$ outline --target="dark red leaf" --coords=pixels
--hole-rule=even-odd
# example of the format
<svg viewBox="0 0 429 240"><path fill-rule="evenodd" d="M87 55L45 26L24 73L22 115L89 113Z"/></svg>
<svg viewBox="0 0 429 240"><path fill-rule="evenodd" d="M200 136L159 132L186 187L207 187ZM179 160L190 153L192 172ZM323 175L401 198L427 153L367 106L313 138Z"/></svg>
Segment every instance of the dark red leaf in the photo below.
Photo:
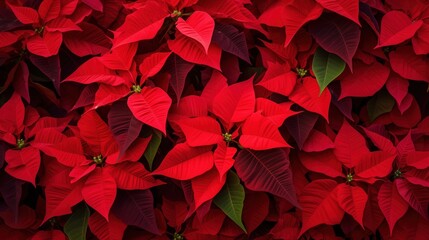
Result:
<svg viewBox="0 0 429 240"><path fill-rule="evenodd" d="M380 211L378 196L378 189L374 187L369 187L368 190L368 202L365 209L364 218L364 223L365 227L374 232L376 231L385 219L385 218L381 210Z"/></svg>
<svg viewBox="0 0 429 240"><path fill-rule="evenodd" d="M125 101L118 101L113 104L108 114L108 124L117 142L118 142L121 153L122 156L125 152L133 143L138 137L140 133L143 126L142 122L138 121L132 114Z"/></svg>
<svg viewBox="0 0 429 240"><path fill-rule="evenodd" d="M248 49L245 36L243 32L241 32L233 26L231 25L216 23L215 28L213 34L212 41L222 48L224 51L232 54L236 56L249 63L250 63Z"/></svg>
<svg viewBox="0 0 429 240"><path fill-rule="evenodd" d="M309 137L307 139L304 144L302 148L303 151L310 152L317 152L322 151L336 147L335 146L335 145L329 137L323 133L315 129L313 129L310 133Z"/></svg>
<svg viewBox="0 0 429 240"><path fill-rule="evenodd" d="M417 212L424 218L427 220L429 217L429 200L428 202L429 196L429 190L426 188L418 185L414 185L410 183L404 179L396 179L394 182L397 188L399 193L408 204Z"/></svg>
<svg viewBox="0 0 429 240"><path fill-rule="evenodd" d="M170 85L174 92L176 96L177 104L179 103L185 86L186 78L188 74L194 66L195 65L184 60L180 57L175 54L172 54L172 55L167 61L165 64L165 69L169 72L171 76L169 82Z"/></svg>
<svg viewBox="0 0 429 240"><path fill-rule="evenodd" d="M29 81L29 77L30 73L27 64L22 61L18 63L18 66L16 70L14 78L14 82L12 84L16 92L22 97L29 103L30 102Z"/></svg>
<svg viewBox="0 0 429 240"><path fill-rule="evenodd" d="M0 192L9 210L17 219L18 217L19 206L22 194L22 186L24 182L20 180L14 178L4 172L0 174L0 180L2 183L0 186Z"/></svg>
<svg viewBox="0 0 429 240"><path fill-rule="evenodd" d="M33 240L49 240L53 239L58 240L66 240L66 236L65 235L62 231L58 230L56 230L44 231L40 230L30 239Z"/></svg>
<svg viewBox="0 0 429 240"><path fill-rule="evenodd" d="M318 116L315 114L307 112L303 112L298 114L287 119L286 118L285 125L287 129L287 130L292 136L295 140L299 148L302 149L305 142L309 136L316 122L317 122Z"/></svg>
<svg viewBox="0 0 429 240"><path fill-rule="evenodd" d="M293 205L298 206L298 203L294 186L292 182L292 173L289 167L289 158L287 154L284 150L276 149L261 151L252 151L244 149L238 153L235 159L236 160L234 166L240 178L245 184L246 188L256 191L262 191L271 193L287 200Z"/></svg>
<svg viewBox="0 0 429 240"><path fill-rule="evenodd" d="M12 211L9 210L0 212L0 216L6 225L12 228L24 230L30 228L35 224L36 224L36 215L35 210L25 205L19 206L19 210L18 215L14 215Z"/></svg>
<svg viewBox="0 0 429 240"><path fill-rule="evenodd" d="M32 63L38 68L51 80L54 85L54 86L58 93L60 92L59 86L60 88L61 73L60 60L58 55L55 55L47 58L38 56L39 55L31 55L29 58Z"/></svg>
<svg viewBox="0 0 429 240"><path fill-rule="evenodd" d="M259 22L251 11L244 6L244 2L239 2L232 0L219 0L215 2L208 0L199 0L196 6L192 6L195 10L207 12L211 16L215 19L220 18L232 19L233 20L243 24L246 28L253 29L257 30L263 33L265 33L264 29L260 26Z"/></svg>
<svg viewBox="0 0 429 240"><path fill-rule="evenodd" d="M409 210L405 216L398 222L397 227L393 231L391 239L396 240L407 239L424 240L429 233L429 224L428 220L424 218L414 211Z"/></svg>
<svg viewBox="0 0 429 240"><path fill-rule="evenodd" d="M149 190L141 190L137 191L118 191L117 197L115 203L112 208L112 212L127 225L131 225L139 227L144 229L150 232L155 234L159 234L159 230L157 226L156 221L154 209L154 202L152 194Z"/></svg>
<svg viewBox="0 0 429 240"><path fill-rule="evenodd" d="M76 55L81 57L88 55L96 55L105 53L109 51L111 46L111 42L101 29L94 25L86 22L83 22L78 25L83 31L78 31L68 32L64 34L64 43L68 49Z"/></svg>
<svg viewBox="0 0 429 240"><path fill-rule="evenodd" d="M243 214L242 215L243 222L248 232L251 233L265 220L269 213L270 202L267 194L262 192L256 192L246 191L246 195L244 202Z"/></svg>
<svg viewBox="0 0 429 240"><path fill-rule="evenodd" d="M100 12L103 12L103 2L102 4L101 0L82 0L82 2L83 2L93 9Z"/></svg>
<svg viewBox="0 0 429 240"><path fill-rule="evenodd" d="M315 39L318 44L326 51L337 55L347 63L350 69L352 69L352 59L356 52L360 39L361 31L359 26L350 20L346 19L334 14L325 14L316 21L312 22L309 26L309 30Z"/></svg>

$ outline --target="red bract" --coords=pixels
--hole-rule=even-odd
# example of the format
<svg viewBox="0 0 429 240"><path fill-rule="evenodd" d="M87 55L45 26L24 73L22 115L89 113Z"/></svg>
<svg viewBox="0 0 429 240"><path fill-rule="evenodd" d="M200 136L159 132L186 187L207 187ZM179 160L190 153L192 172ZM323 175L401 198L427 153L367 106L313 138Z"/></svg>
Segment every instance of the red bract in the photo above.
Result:
<svg viewBox="0 0 429 240"><path fill-rule="evenodd" d="M165 0L118 1L114 0L0 0L0 165L0 239L259 239L427 239L429 226L429 60L429 7L427 0Z"/></svg>

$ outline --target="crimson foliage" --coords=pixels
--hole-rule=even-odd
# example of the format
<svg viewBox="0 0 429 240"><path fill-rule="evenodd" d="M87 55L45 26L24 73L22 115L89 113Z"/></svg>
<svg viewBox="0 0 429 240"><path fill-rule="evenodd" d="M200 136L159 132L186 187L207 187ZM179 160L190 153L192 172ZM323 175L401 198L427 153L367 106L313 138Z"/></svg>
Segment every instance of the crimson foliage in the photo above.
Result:
<svg viewBox="0 0 429 240"><path fill-rule="evenodd" d="M0 2L0 73L0 239L177 239L426 239L429 235L429 60L429 2L424 0L138 0L8 0Z"/></svg>

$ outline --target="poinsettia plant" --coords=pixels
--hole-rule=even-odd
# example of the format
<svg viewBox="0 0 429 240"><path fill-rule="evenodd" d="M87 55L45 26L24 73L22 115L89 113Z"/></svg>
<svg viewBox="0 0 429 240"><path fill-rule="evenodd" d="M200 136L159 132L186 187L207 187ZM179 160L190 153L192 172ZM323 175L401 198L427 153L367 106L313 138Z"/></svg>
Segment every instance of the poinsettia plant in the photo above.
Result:
<svg viewBox="0 0 429 240"><path fill-rule="evenodd" d="M102 239L386 239L426 239L429 234L429 63L429 2L424 0L138 0L8 0L0 2L0 141L0 239Z"/></svg>

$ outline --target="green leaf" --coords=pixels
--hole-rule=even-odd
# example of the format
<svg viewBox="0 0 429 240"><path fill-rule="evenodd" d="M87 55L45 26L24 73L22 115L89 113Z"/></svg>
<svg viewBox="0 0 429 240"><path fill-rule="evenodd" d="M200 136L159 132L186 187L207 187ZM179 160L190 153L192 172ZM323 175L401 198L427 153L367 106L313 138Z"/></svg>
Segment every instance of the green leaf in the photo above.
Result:
<svg viewBox="0 0 429 240"><path fill-rule="evenodd" d="M144 155L149 165L150 170L152 170L153 161L155 157L161 142L162 138L162 136L160 132L156 131L153 132L152 137L150 143L149 143L145 152Z"/></svg>
<svg viewBox="0 0 429 240"><path fill-rule="evenodd" d="M247 232L242 222L242 216L243 204L245 196L245 192L243 187L240 183L239 177L233 172L229 170L226 183L219 193L218 193L214 199L214 203L232 220L245 232Z"/></svg>
<svg viewBox="0 0 429 240"><path fill-rule="evenodd" d="M344 71L346 65L344 61L336 55L328 52L319 47L316 51L314 55L312 65L312 69L315 75L320 88L320 93L322 93L325 88Z"/></svg>
<svg viewBox="0 0 429 240"><path fill-rule="evenodd" d="M65 224L64 227L64 231L70 240L84 240L86 239L86 235L88 224L88 220L90 213L89 209L86 204L80 204L75 207L71 216Z"/></svg>
<svg viewBox="0 0 429 240"><path fill-rule="evenodd" d="M375 120L378 116L382 115L382 114L390 112L393 108L395 103L395 100L389 95L387 91L382 90L369 100L367 105L368 113L371 122Z"/></svg>

